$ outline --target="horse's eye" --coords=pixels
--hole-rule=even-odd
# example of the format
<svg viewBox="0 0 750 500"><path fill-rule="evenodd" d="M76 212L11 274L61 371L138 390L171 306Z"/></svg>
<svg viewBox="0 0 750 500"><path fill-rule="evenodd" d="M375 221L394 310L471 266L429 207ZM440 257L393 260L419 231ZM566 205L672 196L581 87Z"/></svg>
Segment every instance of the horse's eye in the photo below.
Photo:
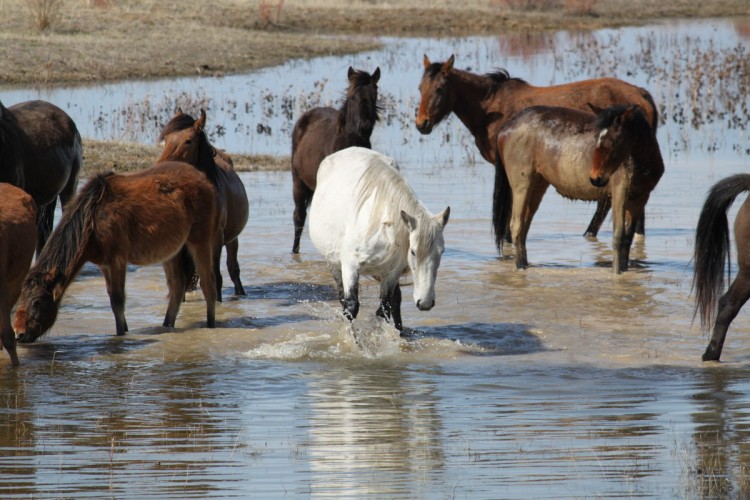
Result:
<svg viewBox="0 0 750 500"><path fill-rule="evenodd" d="M189 140L186 140L185 144L187 145L191 145L192 144L192 140L191 139L187 139Z"/></svg>
<svg viewBox="0 0 750 500"><path fill-rule="evenodd" d="M410 249L410 253L414 258L416 255L416 253L414 249Z"/></svg>

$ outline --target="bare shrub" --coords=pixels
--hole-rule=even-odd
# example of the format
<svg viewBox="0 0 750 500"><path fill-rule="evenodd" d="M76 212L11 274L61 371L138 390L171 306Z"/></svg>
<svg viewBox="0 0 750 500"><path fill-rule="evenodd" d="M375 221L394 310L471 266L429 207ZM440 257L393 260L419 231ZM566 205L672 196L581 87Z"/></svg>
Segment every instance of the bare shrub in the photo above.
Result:
<svg viewBox="0 0 750 500"><path fill-rule="evenodd" d="M598 0L564 0L564 7L567 12L570 13L582 15L590 15L594 14L594 11L598 4Z"/></svg>
<svg viewBox="0 0 750 500"><path fill-rule="evenodd" d="M62 0L27 0L27 5L32 16L34 24L39 31L42 32L51 28L54 23L59 19Z"/></svg>
<svg viewBox="0 0 750 500"><path fill-rule="evenodd" d="M559 7L559 0L493 0L493 2L498 8L521 11L550 10Z"/></svg>
<svg viewBox="0 0 750 500"><path fill-rule="evenodd" d="M260 22L266 25L279 22L284 3L284 0L278 0L274 2L270 0L260 0L258 7L258 13Z"/></svg>

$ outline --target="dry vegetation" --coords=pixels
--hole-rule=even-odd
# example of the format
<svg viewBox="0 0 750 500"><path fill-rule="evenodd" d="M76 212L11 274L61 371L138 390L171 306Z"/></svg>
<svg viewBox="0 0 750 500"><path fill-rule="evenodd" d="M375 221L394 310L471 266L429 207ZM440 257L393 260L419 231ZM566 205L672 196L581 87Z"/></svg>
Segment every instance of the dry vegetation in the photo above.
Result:
<svg viewBox="0 0 750 500"><path fill-rule="evenodd" d="M278 64L290 59L356 52L377 46L376 36L439 36L500 33L554 29L586 29L636 24L668 17L716 17L750 15L749 0L674 0L667 2L631 0L625 8L620 0L421 0L217 0L213 2L195 0L0 0L0 43L6 48L0 61L0 85L36 85L108 81L137 78L236 73ZM152 147L87 141L87 168L95 170L110 168L124 169L139 164L139 153L153 159ZM236 161L238 168L278 168L287 162L265 158L246 158Z"/></svg>

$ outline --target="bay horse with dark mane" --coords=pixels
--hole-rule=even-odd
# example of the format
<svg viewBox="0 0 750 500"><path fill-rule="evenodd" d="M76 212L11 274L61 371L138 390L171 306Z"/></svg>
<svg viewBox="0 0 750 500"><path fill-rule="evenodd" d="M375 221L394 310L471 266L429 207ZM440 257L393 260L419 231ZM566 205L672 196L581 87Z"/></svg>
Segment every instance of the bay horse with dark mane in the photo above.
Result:
<svg viewBox="0 0 750 500"><path fill-rule="evenodd" d="M618 274L628 269L630 247L635 233L635 223L643 213L648 199L664 172L664 165L657 141L646 118L637 105L615 106L602 110L591 105L598 115L569 108L534 106L521 111L500 128L497 139L498 154L493 199L493 225L497 247L501 254L508 221L515 250L516 268L527 268L526 238L533 218L547 189L551 185L564 197L577 200L597 201L607 198L612 200L613 224L613 271Z"/></svg>
<svg viewBox="0 0 750 500"><path fill-rule="evenodd" d="M353 146L371 148L370 140L375 124L379 118L378 95L379 67L371 74L350 67L348 71L349 84L344 102L341 108L337 110L331 107L316 107L305 112L296 122L292 134L291 168L293 180L293 197L295 206L293 218L295 231L292 253L299 253L300 239L304 228L308 207L316 187L316 178L320 162L331 153Z"/></svg>
<svg viewBox="0 0 750 500"><path fill-rule="evenodd" d="M734 223L734 234L739 269L735 278L725 293L719 296L725 286L725 268L727 280L731 277L730 250L730 234L727 213L737 196L750 190L750 174L737 174L717 182L710 190L702 208L696 230L694 258L693 289L695 293L695 303L694 316L700 314L702 330L707 331L713 325L713 332L709 343L702 357L703 361L719 361L727 333L730 324L750 297L750 198L746 198L737 213Z"/></svg>
<svg viewBox="0 0 750 500"><path fill-rule="evenodd" d="M424 71L419 87L421 98L416 119L416 127L423 134L429 134L438 123L451 113L455 114L474 136L475 142L483 158L492 164L496 165L496 137L502 125L523 109L537 105L565 107L589 111L589 104L604 108L619 105L635 104L642 110L655 136L658 122L658 112L651 95L644 89L615 78L600 78L546 87L533 86L519 78L511 78L506 70L502 70L486 75L479 75L453 68L455 59L453 55L445 62L433 62L425 55L423 59ZM606 198L599 200L596 212L584 234L588 237L595 237L609 210L610 200ZM637 233L642 235L644 231L643 218L638 221Z"/></svg>
<svg viewBox="0 0 750 500"><path fill-rule="evenodd" d="M231 157L222 151L215 149L209 142L205 132L206 114L204 110L200 110L200 116L197 120L179 108L176 114L164 128L158 139L165 146L158 161L174 160L189 163L201 171L208 174L216 187L220 234L219 244L214 253L214 272L217 289L217 298L220 302L223 283L220 267L222 246L226 246L227 252L226 264L236 295L246 295L240 277L240 268L238 260L239 235L246 226L249 212L249 203L243 182L235 171Z"/></svg>
<svg viewBox="0 0 750 500"><path fill-rule="evenodd" d="M37 207L37 256L43 247L52 230L57 199L59 197L63 210L76 193L79 174L82 167L82 143L80 135L74 122L63 110L48 102L36 100L17 104L6 108L0 102L0 182L7 182L23 189L33 197Z"/></svg>
<svg viewBox="0 0 750 500"><path fill-rule="evenodd" d="M173 328L189 279L184 267L188 251L195 263L206 303L208 328L215 327L216 288L213 273L213 252L216 245L218 217L215 188L205 175L185 162L164 162L136 173L120 175L111 173L97 175L85 185L66 211L25 280L16 313L14 326L20 342L33 342L53 326L64 294L85 262L92 262L102 270L114 315L117 336L129 331L124 313L127 264L145 265L162 262L165 270L169 292L169 303L163 325Z"/></svg>
<svg viewBox="0 0 750 500"><path fill-rule="evenodd" d="M19 362L16 350L15 336L11 321L11 311L19 297L22 286L34 254L36 243L36 206L31 196L19 188L7 183L0 183L0 349L4 347L9 355L13 366L18 366Z"/></svg>

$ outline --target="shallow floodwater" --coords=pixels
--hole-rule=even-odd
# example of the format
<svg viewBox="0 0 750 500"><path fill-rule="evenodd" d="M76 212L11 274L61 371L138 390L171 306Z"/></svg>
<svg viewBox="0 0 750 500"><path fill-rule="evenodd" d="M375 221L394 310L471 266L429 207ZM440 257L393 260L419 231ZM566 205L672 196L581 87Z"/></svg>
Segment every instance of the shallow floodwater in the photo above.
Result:
<svg viewBox="0 0 750 500"><path fill-rule="evenodd" d="M292 257L291 185L289 172L242 173L251 201L251 219L240 241L240 261L247 297L234 297L224 271L224 302L217 307L217 329L204 329L205 309L200 294L190 294L172 331L160 327L166 307L166 287L160 266L132 268L128 276L126 313L131 332L117 338L102 276L88 266L66 294L55 328L38 343L20 348L21 369L12 369L3 355L0 365L0 496L7 498L168 498L295 497L362 498L582 498L746 497L750 492L750 320L743 311L732 325L720 364L699 361L708 339L691 323L691 256L695 223L709 185L730 174L749 170L750 157L730 147L707 153L702 142L707 129L718 130L717 137L748 144L746 132L720 124L681 128L669 121L659 134L668 168L647 207L647 237L633 248L634 269L618 277L611 274L610 220L594 242L581 237L595 206L566 200L549 190L533 223L528 242L529 270L516 272L512 260L497 258L490 229L492 169L473 153L473 144L444 135L461 134L461 124L453 118L423 138L411 127L402 127L405 145L384 134L374 146L402 160L402 170L433 213L451 205L451 219L445 233L447 247L437 280L437 306L430 312L417 311L406 279L403 309L407 335L401 338L391 326L375 318L377 283L364 280L360 316L352 325L343 320L326 267L305 234L300 257ZM435 40L435 53L447 53L455 41L467 55L473 42L481 55L505 46L496 39ZM214 143L231 151L244 150L242 145L216 138ZM688 138L683 148L669 147L674 133ZM280 151L288 147L285 137L271 135ZM711 27L706 32L723 41L728 33ZM531 70L540 64L533 53L526 64Z"/></svg>

